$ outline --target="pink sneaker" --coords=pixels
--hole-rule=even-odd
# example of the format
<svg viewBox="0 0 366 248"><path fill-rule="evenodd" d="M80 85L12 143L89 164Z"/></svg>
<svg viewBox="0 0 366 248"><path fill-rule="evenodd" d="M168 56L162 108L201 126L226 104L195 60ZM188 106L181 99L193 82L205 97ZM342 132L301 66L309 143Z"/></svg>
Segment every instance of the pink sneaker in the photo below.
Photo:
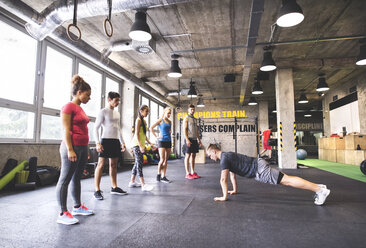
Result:
<svg viewBox="0 0 366 248"><path fill-rule="evenodd" d="M196 172L191 175L195 178L194 179L202 178L200 177L202 176L199 176Z"/></svg>
<svg viewBox="0 0 366 248"><path fill-rule="evenodd" d="M193 176L194 175L188 174L184 177L187 179L195 179L195 177Z"/></svg>

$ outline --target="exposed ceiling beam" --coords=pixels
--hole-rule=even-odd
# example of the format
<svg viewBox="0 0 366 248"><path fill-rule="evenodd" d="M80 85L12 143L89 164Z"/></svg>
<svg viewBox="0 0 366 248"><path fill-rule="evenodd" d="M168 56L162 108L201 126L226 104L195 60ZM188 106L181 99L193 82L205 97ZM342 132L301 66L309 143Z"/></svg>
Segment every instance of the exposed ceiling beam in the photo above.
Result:
<svg viewBox="0 0 366 248"><path fill-rule="evenodd" d="M244 105L244 99L250 73L252 64L252 60L254 55L256 43L257 38L261 19L264 8L264 0L252 0L252 5L250 15L250 19L248 31L248 39L246 43L247 44L246 53L244 57L244 67L242 80L241 84L240 101L240 105Z"/></svg>

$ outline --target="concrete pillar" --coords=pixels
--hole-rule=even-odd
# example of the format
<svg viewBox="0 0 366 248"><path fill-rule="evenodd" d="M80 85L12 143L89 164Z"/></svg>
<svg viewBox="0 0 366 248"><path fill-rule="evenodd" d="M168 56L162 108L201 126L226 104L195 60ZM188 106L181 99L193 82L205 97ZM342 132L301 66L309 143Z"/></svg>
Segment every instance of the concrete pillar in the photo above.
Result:
<svg viewBox="0 0 366 248"><path fill-rule="evenodd" d="M297 167L295 146L294 145L294 126L295 116L294 93L293 76L292 69L277 69L275 80L276 96L277 119L278 147L278 160L280 168L289 169L296 169ZM282 127L282 150L281 147L281 125Z"/></svg>
<svg viewBox="0 0 366 248"><path fill-rule="evenodd" d="M268 101L259 101L258 108L258 131L262 134L264 130L268 130L269 126L268 109ZM263 148L263 140L262 136L260 136L259 142L260 152Z"/></svg>

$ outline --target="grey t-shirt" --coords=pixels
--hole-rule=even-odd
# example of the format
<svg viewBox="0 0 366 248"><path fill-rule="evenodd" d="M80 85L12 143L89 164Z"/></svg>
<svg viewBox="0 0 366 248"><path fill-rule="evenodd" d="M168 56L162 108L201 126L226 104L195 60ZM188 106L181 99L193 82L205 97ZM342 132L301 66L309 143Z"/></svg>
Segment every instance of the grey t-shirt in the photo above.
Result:
<svg viewBox="0 0 366 248"><path fill-rule="evenodd" d="M240 154L236 154L233 152L223 152L221 153L220 164L221 170L229 169L229 171L239 175L240 176L246 177L250 178L255 177L257 169L257 165L258 161L257 158L253 157L249 157L245 155Z"/></svg>

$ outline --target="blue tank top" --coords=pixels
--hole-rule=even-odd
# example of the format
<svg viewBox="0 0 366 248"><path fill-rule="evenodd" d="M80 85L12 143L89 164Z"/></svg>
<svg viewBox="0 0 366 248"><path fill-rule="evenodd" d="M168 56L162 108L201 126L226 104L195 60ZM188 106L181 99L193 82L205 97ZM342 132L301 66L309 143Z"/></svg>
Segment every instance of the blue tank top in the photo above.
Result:
<svg viewBox="0 0 366 248"><path fill-rule="evenodd" d="M171 124L166 123L162 118L162 122L160 125L159 123L160 135L161 136L163 137L159 140L162 141L171 141L171 134L170 132L171 128Z"/></svg>

